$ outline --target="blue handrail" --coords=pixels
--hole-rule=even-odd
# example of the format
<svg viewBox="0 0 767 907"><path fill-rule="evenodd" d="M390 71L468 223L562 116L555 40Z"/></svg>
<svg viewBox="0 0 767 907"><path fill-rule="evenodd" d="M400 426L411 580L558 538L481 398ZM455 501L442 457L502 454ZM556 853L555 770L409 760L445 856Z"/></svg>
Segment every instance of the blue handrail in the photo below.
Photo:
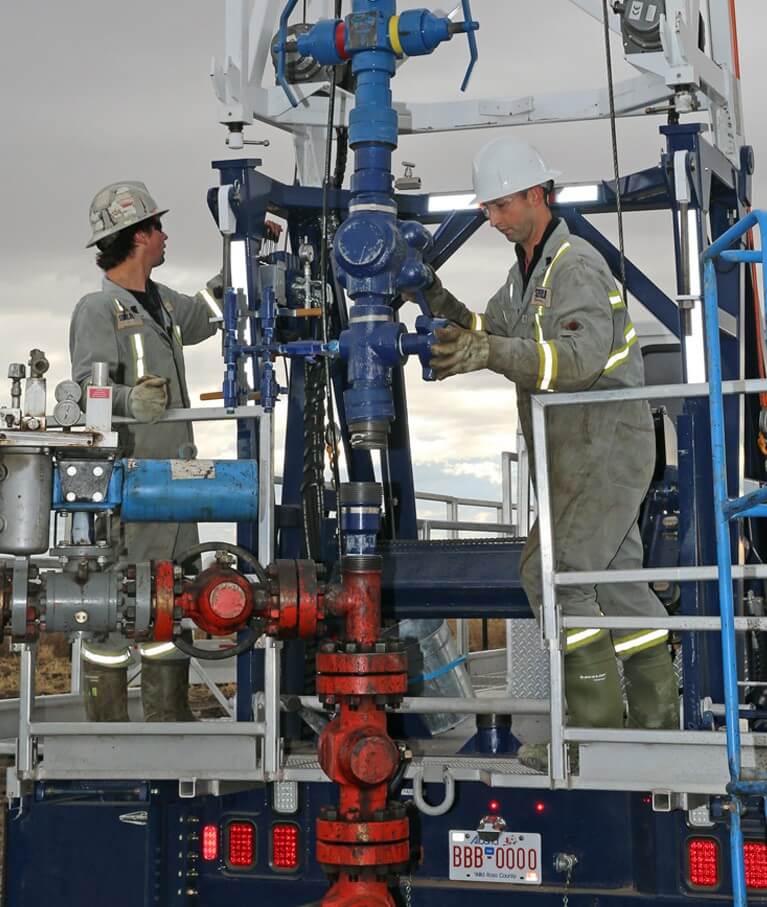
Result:
<svg viewBox="0 0 767 907"><path fill-rule="evenodd" d="M706 249L701 255L704 271L705 338L708 370L716 538L719 585L727 750L730 779L728 790L730 797L730 853L734 905L746 907L747 899L741 820L742 796L753 795L765 796L765 808L767 812L767 780L745 782L741 778L741 743L739 723L739 699L734 614L730 521L748 515L766 515L763 506L767 494L761 490L734 500L728 498L721 354L719 338L719 313L717 279L715 261L717 256L726 261L742 263L761 263L766 272L764 250L732 249L755 226L759 226L761 245L767 228L767 212L755 211L748 214Z"/></svg>

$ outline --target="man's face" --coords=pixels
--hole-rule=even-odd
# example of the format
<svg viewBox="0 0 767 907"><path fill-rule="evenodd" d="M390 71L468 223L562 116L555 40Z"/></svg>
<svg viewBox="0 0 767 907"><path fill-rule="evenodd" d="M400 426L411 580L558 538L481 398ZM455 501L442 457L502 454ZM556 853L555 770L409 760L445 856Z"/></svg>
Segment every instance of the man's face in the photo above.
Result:
<svg viewBox="0 0 767 907"><path fill-rule="evenodd" d="M482 207L491 226L504 234L510 242L523 243L527 241L535 230L535 207L531 202L529 197L530 189L509 195L483 204Z"/></svg>
<svg viewBox="0 0 767 907"><path fill-rule="evenodd" d="M151 227L151 231L148 236L147 251L147 257L148 261L152 267L156 267L164 263L165 259L165 250L167 239L167 234L163 231L161 222L159 218L154 218L150 223Z"/></svg>
<svg viewBox="0 0 767 907"><path fill-rule="evenodd" d="M144 259L152 269L164 263L167 234L163 231L160 219L156 217L147 222L146 227L136 234L136 240L137 248L141 248Z"/></svg>

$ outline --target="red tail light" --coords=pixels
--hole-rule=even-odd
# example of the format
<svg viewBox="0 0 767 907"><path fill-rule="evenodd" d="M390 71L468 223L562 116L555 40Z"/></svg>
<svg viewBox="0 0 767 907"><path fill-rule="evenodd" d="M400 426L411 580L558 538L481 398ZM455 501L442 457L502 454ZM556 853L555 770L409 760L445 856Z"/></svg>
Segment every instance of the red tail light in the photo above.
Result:
<svg viewBox="0 0 767 907"><path fill-rule="evenodd" d="M271 865L274 870L295 870L299 864L299 827L292 823L274 823L271 830Z"/></svg>
<svg viewBox="0 0 767 907"><path fill-rule="evenodd" d="M227 827L227 861L231 867L244 868L254 865L255 859L255 826L249 821L231 821Z"/></svg>
<svg viewBox="0 0 767 907"><path fill-rule="evenodd" d="M714 838L692 838L687 840L688 876L690 884L697 888L717 888L720 883L719 844Z"/></svg>
<svg viewBox="0 0 767 907"><path fill-rule="evenodd" d="M205 861L215 861L218 856L218 848L219 844L218 831L218 826L214 824L207 824L203 826L201 839L202 843L201 849L202 853L202 859Z"/></svg>
<svg viewBox="0 0 767 907"><path fill-rule="evenodd" d="M760 842L746 842L744 845L744 856L746 883L747 887L754 889L763 889L767 888L767 844Z"/></svg>

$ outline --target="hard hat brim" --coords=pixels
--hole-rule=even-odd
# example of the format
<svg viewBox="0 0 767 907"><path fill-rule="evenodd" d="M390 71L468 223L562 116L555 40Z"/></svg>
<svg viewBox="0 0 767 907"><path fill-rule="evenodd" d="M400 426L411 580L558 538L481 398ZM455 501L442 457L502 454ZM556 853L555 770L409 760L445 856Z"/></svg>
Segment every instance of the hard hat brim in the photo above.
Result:
<svg viewBox="0 0 767 907"><path fill-rule="evenodd" d="M171 209L158 209L138 219L132 223L106 231L98 235L93 235L84 248L90 248L96 245L104 239L114 236L123 231L134 227L148 220L165 215Z"/></svg>
<svg viewBox="0 0 767 907"><path fill-rule="evenodd" d="M544 185L549 182L554 182L563 175L563 171L553 170L549 170L544 173L541 178L534 183L528 186L520 186L514 187L514 184L510 184L508 190L501 195L490 198L481 198L477 194L473 202L478 205L487 204L500 200L516 193L526 191L539 185Z"/></svg>

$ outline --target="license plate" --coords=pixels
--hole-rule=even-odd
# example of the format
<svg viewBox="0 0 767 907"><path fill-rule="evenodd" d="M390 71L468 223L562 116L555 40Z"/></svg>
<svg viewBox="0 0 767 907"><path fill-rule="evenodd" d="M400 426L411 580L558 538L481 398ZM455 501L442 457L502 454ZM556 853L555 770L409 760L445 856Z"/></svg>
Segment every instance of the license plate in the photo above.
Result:
<svg viewBox="0 0 767 907"><path fill-rule="evenodd" d="M449 835L449 879L457 881L473 881L489 883L538 885L542 884L541 863L541 835L529 833L501 832L495 842L481 841L477 830L450 830Z"/></svg>

